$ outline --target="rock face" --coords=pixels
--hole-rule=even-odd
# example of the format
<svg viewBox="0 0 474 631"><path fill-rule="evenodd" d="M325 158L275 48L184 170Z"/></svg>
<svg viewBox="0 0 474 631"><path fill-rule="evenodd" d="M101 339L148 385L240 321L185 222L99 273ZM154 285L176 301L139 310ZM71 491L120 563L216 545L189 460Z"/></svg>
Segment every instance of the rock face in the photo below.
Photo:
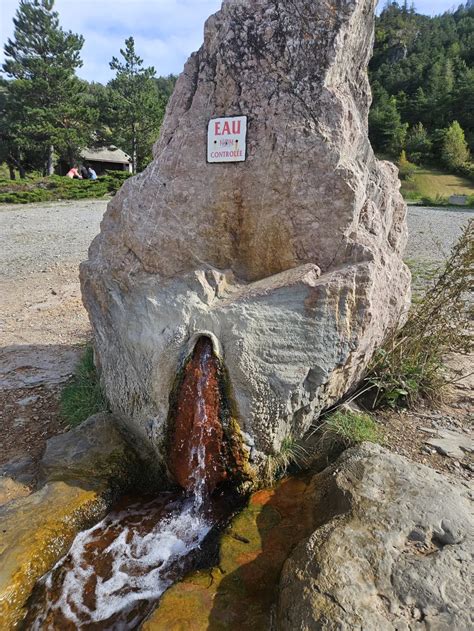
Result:
<svg viewBox="0 0 474 631"><path fill-rule="evenodd" d="M472 492L465 486L453 483L428 467L411 463L402 457L391 454L377 446L368 444L345 453L336 464L313 478L315 515L319 515L323 525L297 547L285 565L281 577L277 627L278 631L311 630L331 631L362 628L367 631L394 630L449 630L466 631L473 628L472 609L470 605L472 578L469 570L474 546L474 529L472 517Z"/></svg>
<svg viewBox="0 0 474 631"><path fill-rule="evenodd" d="M366 70L373 42L374 0L325 0L225 0L221 10L207 21L203 47L189 59L172 95L152 163L143 173L127 181L110 204L81 271L83 297L92 322L103 382L115 416L164 460L170 395L177 372L201 335L209 337L227 369L238 421L253 464L262 465L266 455L278 452L284 438L301 437L321 410L339 399L360 377L375 348L403 316L409 297L409 274L401 259L406 237L405 206L400 195L396 168L375 158L366 134L370 94ZM206 160L207 128L210 118L237 115L248 116L246 162L209 165Z"/></svg>

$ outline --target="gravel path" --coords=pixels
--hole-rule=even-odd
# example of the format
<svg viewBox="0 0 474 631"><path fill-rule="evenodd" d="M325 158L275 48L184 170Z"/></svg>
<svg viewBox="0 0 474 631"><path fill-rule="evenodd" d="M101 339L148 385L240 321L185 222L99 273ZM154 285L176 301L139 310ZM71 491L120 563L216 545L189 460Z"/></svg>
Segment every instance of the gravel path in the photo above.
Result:
<svg viewBox="0 0 474 631"><path fill-rule="evenodd" d="M453 209L431 208L411 206L408 210L408 220L409 236L405 258L422 262L437 262L447 257L451 249L459 237L463 227L470 218L474 218L474 211L466 209Z"/></svg>
<svg viewBox="0 0 474 631"><path fill-rule="evenodd" d="M0 206L0 264L2 272L0 279L0 329L5 345L24 345L65 344L71 346L83 341L88 334L89 326L86 315L81 303L77 271L79 263L87 257L88 246L99 230L100 222L108 200L79 200L37 204ZM425 262L439 261L448 253L468 219L474 216L474 211L411 207L408 214L409 238L406 259Z"/></svg>
<svg viewBox="0 0 474 631"><path fill-rule="evenodd" d="M79 200L74 201L21 205L0 205L0 262L3 279L24 278L38 272L47 271L58 264L78 265L86 257L89 244L98 233L101 219L107 204L106 200Z"/></svg>
<svg viewBox="0 0 474 631"><path fill-rule="evenodd" d="M38 204L0 206L0 262L2 273L0 280L0 292L4 298L0 307L0 330L3 335L4 346L22 344L60 344L73 345L84 340L90 330L87 318L81 303L77 270L79 263L87 257L87 248L99 229L101 219L107 205L107 200L79 200ZM409 237L406 258L422 262L435 262L444 258L460 234L462 227L474 213L469 210L421 208L412 206L408 212Z"/></svg>

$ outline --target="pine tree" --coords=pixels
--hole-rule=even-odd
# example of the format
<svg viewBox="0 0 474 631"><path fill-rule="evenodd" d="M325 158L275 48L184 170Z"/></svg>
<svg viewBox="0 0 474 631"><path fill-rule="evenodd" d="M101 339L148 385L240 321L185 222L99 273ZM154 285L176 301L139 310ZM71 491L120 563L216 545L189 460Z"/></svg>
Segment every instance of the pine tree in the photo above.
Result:
<svg viewBox="0 0 474 631"><path fill-rule="evenodd" d="M457 121L453 121L453 123L445 130L444 137L442 155L442 159L448 168L453 169L457 169L469 160L469 151L463 130Z"/></svg>
<svg viewBox="0 0 474 631"><path fill-rule="evenodd" d="M408 159L414 163L419 164L429 159L431 152L431 142L427 132L422 123L420 122L411 128L407 135L406 142L406 150L408 155Z"/></svg>
<svg viewBox="0 0 474 631"><path fill-rule="evenodd" d="M397 156L403 147L405 140L408 125L401 122L400 114L397 108L397 102L395 97L390 97L383 89L378 92L376 105L371 109L369 117L370 139L375 149L390 154L388 155Z"/></svg>
<svg viewBox="0 0 474 631"><path fill-rule="evenodd" d="M116 76L108 84L112 97L112 112L111 125L116 139L121 142L122 147L131 155L133 172L144 167L151 157L151 147L158 134L164 111L164 103L160 99L155 78L155 69L151 67L143 68L143 60L137 55L133 37L129 37L125 42L125 49L120 50L123 61L114 57L110 63L110 68L116 71Z"/></svg>
<svg viewBox="0 0 474 631"><path fill-rule="evenodd" d="M20 149L18 159L23 163L36 154L40 155L47 175L52 173L54 150L72 160L80 147L88 140L95 113L88 110L82 102L85 86L75 75L75 70L81 66L80 51L84 42L82 36L65 31L60 27L58 13L53 10L55 0L21 0L14 21L14 37L8 41L4 48L5 56L3 71L14 80L8 82L8 98L12 132L16 143Z"/></svg>

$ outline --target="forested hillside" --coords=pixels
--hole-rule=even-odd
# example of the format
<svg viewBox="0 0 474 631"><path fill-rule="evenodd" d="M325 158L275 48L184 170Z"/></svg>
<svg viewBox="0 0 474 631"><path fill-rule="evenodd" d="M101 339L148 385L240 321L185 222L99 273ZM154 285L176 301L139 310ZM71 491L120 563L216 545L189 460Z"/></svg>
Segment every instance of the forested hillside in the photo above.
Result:
<svg viewBox="0 0 474 631"><path fill-rule="evenodd" d="M413 6L408 9L407 4L387 3L377 20L374 53L370 66L370 75L373 92L373 104L370 116L370 134L375 150L397 158L404 149L408 160L415 163L434 162L455 170L460 169L468 175L468 155L463 136L473 150L474 146L474 9L473 0L455 10L433 17L418 14Z"/></svg>

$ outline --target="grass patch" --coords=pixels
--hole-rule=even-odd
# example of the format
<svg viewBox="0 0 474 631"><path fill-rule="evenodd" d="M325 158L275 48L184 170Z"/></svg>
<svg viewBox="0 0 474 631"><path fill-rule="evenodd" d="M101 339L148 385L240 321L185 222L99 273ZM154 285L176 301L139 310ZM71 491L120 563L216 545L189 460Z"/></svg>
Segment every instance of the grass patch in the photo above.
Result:
<svg viewBox="0 0 474 631"><path fill-rule="evenodd" d="M106 195L115 194L130 174L122 171L108 171L96 180L79 180L55 175L47 177L41 177L37 175L30 175L24 179L12 180L0 178L0 203L20 204L75 199L101 198Z"/></svg>
<svg viewBox="0 0 474 631"><path fill-rule="evenodd" d="M472 326L474 311L472 292L474 276L474 220L470 219L445 265L421 299L413 305L406 324L391 336L375 355L366 378L361 388L371 400L369 404L372 409L385 405L392 407L412 407L422 398L434 404L442 399L445 387L449 382L444 365L444 358L451 352L470 352L474 345Z"/></svg>
<svg viewBox="0 0 474 631"><path fill-rule="evenodd" d="M323 431L322 438L323 441L331 441L341 442L346 448L363 442L379 443L383 442L383 435L380 428L372 417L367 413L348 410L337 410L327 416L322 426Z"/></svg>
<svg viewBox="0 0 474 631"><path fill-rule="evenodd" d="M78 425L92 415L107 410L107 403L101 388L98 375L94 364L93 347L88 345L77 367L76 372L72 380L64 389L61 395L60 407L61 413L64 418L70 426L74 426Z"/></svg>
<svg viewBox="0 0 474 631"><path fill-rule="evenodd" d="M305 449L299 444L295 438L291 436L287 436L282 441L279 452L268 456L265 465L263 480L266 486L271 486L280 478L286 474L290 469L294 468L298 469L303 467L307 463L308 455Z"/></svg>
<svg viewBox="0 0 474 631"><path fill-rule="evenodd" d="M402 181L401 190L402 194L406 200L416 201L435 206L449 205L449 197L452 195L466 195L469 197L468 206L474 206L474 185L466 178L456 175L448 174L438 169L427 167L417 167L416 171Z"/></svg>

